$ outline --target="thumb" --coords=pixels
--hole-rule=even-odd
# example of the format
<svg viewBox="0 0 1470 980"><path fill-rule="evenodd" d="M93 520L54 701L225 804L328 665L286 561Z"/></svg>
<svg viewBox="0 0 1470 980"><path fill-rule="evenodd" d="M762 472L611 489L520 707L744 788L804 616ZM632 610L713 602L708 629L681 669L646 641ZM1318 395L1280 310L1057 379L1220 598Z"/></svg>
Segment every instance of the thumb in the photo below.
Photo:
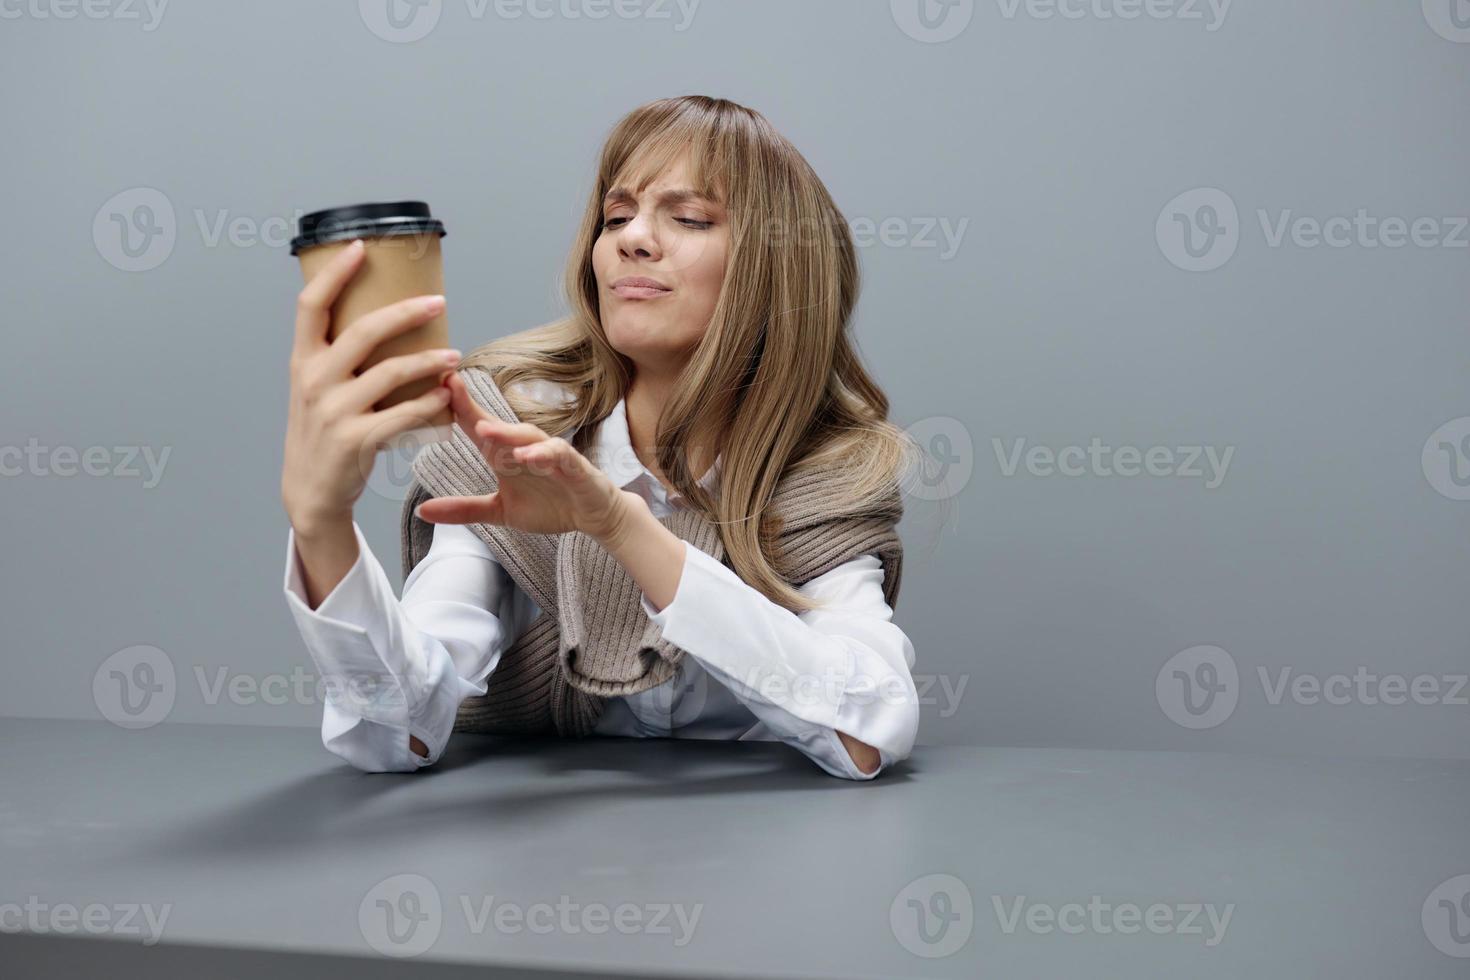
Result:
<svg viewBox="0 0 1470 980"><path fill-rule="evenodd" d="M482 496L452 496L431 498L418 505L414 513L423 520L434 524L503 523L503 508L498 491Z"/></svg>

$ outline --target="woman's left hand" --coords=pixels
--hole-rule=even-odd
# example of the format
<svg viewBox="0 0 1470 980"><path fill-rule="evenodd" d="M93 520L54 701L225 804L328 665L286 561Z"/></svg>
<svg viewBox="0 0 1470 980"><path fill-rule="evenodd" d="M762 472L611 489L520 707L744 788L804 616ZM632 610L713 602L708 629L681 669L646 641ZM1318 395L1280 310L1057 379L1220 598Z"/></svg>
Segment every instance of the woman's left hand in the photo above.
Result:
<svg viewBox="0 0 1470 980"><path fill-rule="evenodd" d="M577 529L602 542L616 535L628 520L629 510L641 498L617 488L610 478L561 437L552 437L531 423L506 423L487 412L470 396L458 372L451 372L443 382L449 389L456 423L474 441L498 478L498 490L482 496L455 496L431 498L418 506L417 514L428 523L491 523L533 533L561 533Z"/></svg>

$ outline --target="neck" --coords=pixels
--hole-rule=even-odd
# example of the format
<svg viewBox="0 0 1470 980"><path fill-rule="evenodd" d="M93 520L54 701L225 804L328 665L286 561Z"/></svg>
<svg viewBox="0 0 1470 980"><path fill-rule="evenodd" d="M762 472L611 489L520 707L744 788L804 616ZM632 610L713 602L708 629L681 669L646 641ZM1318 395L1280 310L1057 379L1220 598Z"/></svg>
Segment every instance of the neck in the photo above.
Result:
<svg viewBox="0 0 1470 980"><path fill-rule="evenodd" d="M661 479L663 475L657 465L656 425L665 405L678 384L678 375L655 374L641 369L636 371L625 396L625 408L630 440L640 462ZM691 466L701 479L713 462L716 454L699 441L691 449Z"/></svg>

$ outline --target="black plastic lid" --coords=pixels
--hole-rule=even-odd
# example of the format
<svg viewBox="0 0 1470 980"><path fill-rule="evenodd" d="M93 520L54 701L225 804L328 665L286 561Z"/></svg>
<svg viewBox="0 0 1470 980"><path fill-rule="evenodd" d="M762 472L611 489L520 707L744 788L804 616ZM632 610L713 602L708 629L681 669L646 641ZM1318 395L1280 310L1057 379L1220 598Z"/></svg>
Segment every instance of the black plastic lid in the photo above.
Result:
<svg viewBox="0 0 1470 980"><path fill-rule="evenodd" d="M441 221L432 217L428 205L420 200L381 203L364 203L321 210L303 215L299 222L299 234L291 241L290 254L294 256L303 248L325 243L362 237L377 237L432 233L442 237L447 234Z"/></svg>

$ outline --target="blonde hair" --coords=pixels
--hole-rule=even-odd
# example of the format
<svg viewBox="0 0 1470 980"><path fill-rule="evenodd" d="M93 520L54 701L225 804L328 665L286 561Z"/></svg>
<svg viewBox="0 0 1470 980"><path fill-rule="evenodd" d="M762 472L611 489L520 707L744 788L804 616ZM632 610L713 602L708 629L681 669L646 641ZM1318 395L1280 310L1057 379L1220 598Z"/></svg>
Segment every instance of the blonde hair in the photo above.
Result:
<svg viewBox="0 0 1470 980"><path fill-rule="evenodd" d="M730 563L740 578L794 613L816 607L781 576L774 511L768 506L780 478L807 466L839 464L858 500L899 487L916 444L888 418L889 400L860 363L850 335L850 319L860 290L858 265L849 226L808 162L760 113L728 100L686 95L638 106L615 125L603 147L593 188L566 266L564 286L572 312L563 319L502 337L470 352L461 365L487 368L519 417L556 437L576 427L572 442L580 451L590 446L597 427L627 391L636 366L611 346L600 321L598 287L592 263L593 245L602 231L603 197L617 183L641 190L686 151L692 188L724 203L731 225L724 283L707 330L692 352L677 389L668 399L656 428L657 466L669 483L718 528ZM706 493L688 464L698 438L711 438L722 456L717 493ZM563 385L574 397L560 405L520 400L506 387L539 378Z"/></svg>

